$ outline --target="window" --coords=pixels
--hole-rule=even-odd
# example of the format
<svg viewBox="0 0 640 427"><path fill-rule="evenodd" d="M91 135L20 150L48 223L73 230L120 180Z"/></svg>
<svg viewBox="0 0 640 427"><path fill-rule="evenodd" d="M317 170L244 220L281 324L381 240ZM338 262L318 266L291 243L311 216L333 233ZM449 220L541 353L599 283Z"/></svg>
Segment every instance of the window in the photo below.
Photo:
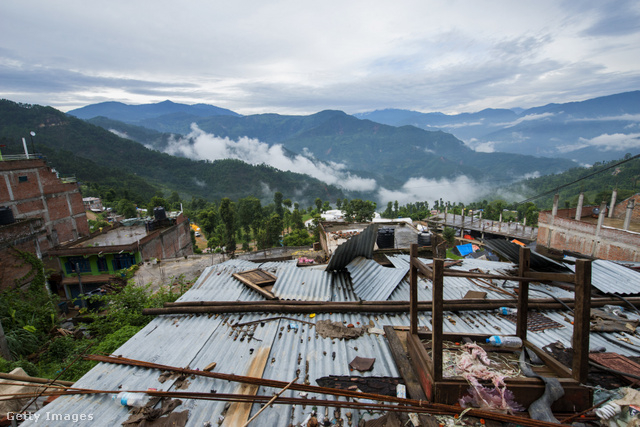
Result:
<svg viewBox="0 0 640 427"><path fill-rule="evenodd" d="M97 263L98 269L100 272L104 272L108 271L108 264L106 258L102 257L98 257Z"/></svg>
<svg viewBox="0 0 640 427"><path fill-rule="evenodd" d="M65 264L65 268L68 274L77 273L77 272L84 273L91 272L91 268L89 260L82 257L73 257L68 259L68 260ZM78 270L76 271L76 265Z"/></svg>
<svg viewBox="0 0 640 427"><path fill-rule="evenodd" d="M132 254L115 254L112 262L114 270L118 270L128 268L136 263L135 256Z"/></svg>
<svg viewBox="0 0 640 427"><path fill-rule="evenodd" d="M23 182L27 182L28 180L28 176L19 176L18 178L18 182L22 183Z"/></svg>

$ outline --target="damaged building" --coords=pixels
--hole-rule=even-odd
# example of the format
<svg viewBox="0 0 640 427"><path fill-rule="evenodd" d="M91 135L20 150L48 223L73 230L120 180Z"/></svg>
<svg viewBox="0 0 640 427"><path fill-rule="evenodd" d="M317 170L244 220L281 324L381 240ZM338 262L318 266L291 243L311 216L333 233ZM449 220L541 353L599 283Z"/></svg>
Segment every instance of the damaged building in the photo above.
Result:
<svg viewBox="0 0 640 427"><path fill-rule="evenodd" d="M601 385L620 387L635 384L639 343L637 334L640 279L638 272L605 262L601 265L585 260L555 264L546 272L544 259L533 261L528 249L516 246L517 262L498 262L474 259L451 261L420 258L414 246L410 254L386 254L382 263L372 258L378 227L373 224L350 238L333 253L328 265L300 266L295 260L257 263L234 259L207 268L188 292L177 301L144 313L158 316L111 356L89 356L100 363L73 385L87 393L62 395L34 415L61 414L92 416L91 426L141 425L153 418L162 425L207 426L315 426L319 425L374 426L413 421L413 425L443 425L464 418L470 422L541 426L595 418L589 410L598 401L613 399ZM144 393L154 398L146 409L136 409L113 401L112 396L124 391ZM592 364L622 366L628 377L590 370ZM496 336L521 339L515 348L498 347L490 338ZM48 421L48 425L68 426L68 421ZM25 427L39 425L34 419L24 422Z"/></svg>

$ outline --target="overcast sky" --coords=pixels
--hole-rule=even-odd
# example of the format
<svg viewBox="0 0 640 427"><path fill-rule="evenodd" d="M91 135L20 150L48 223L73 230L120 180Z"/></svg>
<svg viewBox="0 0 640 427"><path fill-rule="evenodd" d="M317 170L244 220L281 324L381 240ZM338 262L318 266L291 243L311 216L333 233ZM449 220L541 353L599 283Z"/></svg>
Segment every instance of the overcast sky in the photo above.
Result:
<svg viewBox="0 0 640 427"><path fill-rule="evenodd" d="M566 102L640 89L640 2L636 0L433 1L345 0L302 1L298 0L246 0L224 1L200 0L112 0L100 2L81 0L1 0L0 5L0 97L20 102L49 105L65 111L93 103L112 101L137 104L170 100L187 104L207 103L245 114L272 112L284 114L310 114L326 109L339 109L351 114L385 108L401 108L421 111L466 112L489 108L533 107L551 102Z"/></svg>

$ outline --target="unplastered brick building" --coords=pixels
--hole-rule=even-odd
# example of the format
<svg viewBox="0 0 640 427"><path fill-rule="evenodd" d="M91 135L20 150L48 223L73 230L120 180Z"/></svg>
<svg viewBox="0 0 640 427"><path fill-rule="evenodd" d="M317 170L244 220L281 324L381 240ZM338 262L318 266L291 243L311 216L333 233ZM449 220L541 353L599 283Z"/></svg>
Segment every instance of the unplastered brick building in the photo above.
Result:
<svg viewBox="0 0 640 427"><path fill-rule="evenodd" d="M0 162L0 288L7 288L22 285L21 281L30 268L18 254L21 251L31 252L39 257L45 256L50 249L62 243L73 241L90 234L89 227L79 187L75 180L61 178L43 159L20 157L7 159L6 155Z"/></svg>

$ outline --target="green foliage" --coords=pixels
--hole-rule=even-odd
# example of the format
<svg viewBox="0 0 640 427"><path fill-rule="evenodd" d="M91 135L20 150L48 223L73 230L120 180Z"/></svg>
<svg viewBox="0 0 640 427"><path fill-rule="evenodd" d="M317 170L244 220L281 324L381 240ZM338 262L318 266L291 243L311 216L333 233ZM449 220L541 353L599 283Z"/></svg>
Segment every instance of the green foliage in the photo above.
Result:
<svg viewBox="0 0 640 427"><path fill-rule="evenodd" d="M118 213L126 218L137 218L137 211L134 203L126 199L120 199L117 204L115 209ZM154 213L147 211L147 214Z"/></svg>
<svg viewBox="0 0 640 427"><path fill-rule="evenodd" d="M13 249L14 253L22 259L25 264L31 265L30 271L22 278L18 279L19 283L30 281L29 287L25 290L20 288L6 290L0 293L0 317L11 354L15 357L32 353L45 341L48 332L54 326L57 315L57 296L50 295L46 289L43 264L34 254Z"/></svg>
<svg viewBox="0 0 640 427"><path fill-rule="evenodd" d="M37 367L32 363L24 359L20 359L12 361L8 361L1 357L0 358L0 372L8 373L17 368L21 368L30 376L38 376L39 372Z"/></svg>
<svg viewBox="0 0 640 427"><path fill-rule="evenodd" d="M298 229L293 231L284 237L283 242L284 246L306 246L311 245L315 241L312 235L310 235L308 231L304 229Z"/></svg>
<svg viewBox="0 0 640 427"><path fill-rule="evenodd" d="M102 220L93 220L89 219L88 222L90 229L92 233L97 231L101 228L105 228L111 225L106 221Z"/></svg>
<svg viewBox="0 0 640 427"><path fill-rule="evenodd" d="M456 231L454 228L450 227L446 227L443 231L443 237L447 243L452 244L456 241L455 240Z"/></svg>
<svg viewBox="0 0 640 427"><path fill-rule="evenodd" d="M235 205L231 202L229 198L224 198L221 202L219 210L219 214L224 227L224 244L228 253L232 253L236 251L235 228Z"/></svg>
<svg viewBox="0 0 640 427"><path fill-rule="evenodd" d="M374 216L376 207L376 203L370 201L366 201L359 199L353 199L353 200L343 203L343 209L345 216L345 220L348 222L367 222L371 221Z"/></svg>
<svg viewBox="0 0 640 427"><path fill-rule="evenodd" d="M598 205L603 201L610 203L612 190L617 188L618 192L617 202L621 201L640 191L640 159L637 158L616 166L621 160L598 163L589 168L581 167L570 169L562 173L535 178L531 178L507 188L507 190L522 193L528 198L540 194L550 193L533 200L540 209L548 210L552 208L553 200L556 189L572 182L578 181L571 185L558 190L562 207L564 201L570 201L570 208L577 207L579 193L584 191L585 197L584 206L591 204ZM625 159L631 159L628 155Z"/></svg>

